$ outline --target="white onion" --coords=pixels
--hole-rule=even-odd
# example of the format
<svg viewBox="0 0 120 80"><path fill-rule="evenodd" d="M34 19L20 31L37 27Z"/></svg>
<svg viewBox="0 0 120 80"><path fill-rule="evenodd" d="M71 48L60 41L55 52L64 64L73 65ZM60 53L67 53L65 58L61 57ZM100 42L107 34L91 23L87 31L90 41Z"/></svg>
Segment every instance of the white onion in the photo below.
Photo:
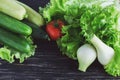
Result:
<svg viewBox="0 0 120 80"><path fill-rule="evenodd" d="M96 58L96 51L94 47L92 45L88 44L84 44L84 45L80 47L77 51L77 56L79 64L79 70L85 72L88 67L93 63Z"/></svg>

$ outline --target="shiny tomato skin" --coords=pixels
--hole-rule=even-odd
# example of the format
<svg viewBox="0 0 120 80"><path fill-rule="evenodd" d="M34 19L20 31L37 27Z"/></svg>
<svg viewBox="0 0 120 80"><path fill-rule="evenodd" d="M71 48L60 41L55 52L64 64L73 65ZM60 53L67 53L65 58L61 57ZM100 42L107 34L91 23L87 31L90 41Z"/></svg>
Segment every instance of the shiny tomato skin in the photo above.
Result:
<svg viewBox="0 0 120 80"><path fill-rule="evenodd" d="M51 39L52 40L56 40L62 36L61 29L64 24L61 20L55 20L57 21L52 21L48 23L46 27L46 31Z"/></svg>
<svg viewBox="0 0 120 80"><path fill-rule="evenodd" d="M55 27L49 25L49 26L46 27L46 30L49 36L52 40L57 40L61 35L61 30L57 28L53 28Z"/></svg>

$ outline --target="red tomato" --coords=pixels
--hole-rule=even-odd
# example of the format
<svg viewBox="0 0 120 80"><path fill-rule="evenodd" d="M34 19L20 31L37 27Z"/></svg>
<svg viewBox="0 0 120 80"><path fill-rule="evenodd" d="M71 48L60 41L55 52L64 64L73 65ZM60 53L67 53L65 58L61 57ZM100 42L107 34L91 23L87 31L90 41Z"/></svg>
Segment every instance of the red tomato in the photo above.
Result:
<svg viewBox="0 0 120 80"><path fill-rule="evenodd" d="M56 40L62 36L61 29L64 24L61 20L55 20L50 22L49 22L46 27L46 31L51 39L54 40Z"/></svg>

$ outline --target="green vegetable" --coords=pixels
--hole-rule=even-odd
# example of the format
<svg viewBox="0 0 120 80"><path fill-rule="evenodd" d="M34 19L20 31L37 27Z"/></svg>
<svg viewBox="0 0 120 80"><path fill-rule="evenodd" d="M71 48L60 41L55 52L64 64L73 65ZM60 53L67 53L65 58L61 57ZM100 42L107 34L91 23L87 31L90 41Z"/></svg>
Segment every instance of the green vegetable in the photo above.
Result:
<svg viewBox="0 0 120 80"><path fill-rule="evenodd" d="M0 27L4 28L13 32L23 35L27 36L31 34L32 32L31 26L30 28L28 25L27 25L17 20L16 19L9 16L5 14L0 12Z"/></svg>
<svg viewBox="0 0 120 80"><path fill-rule="evenodd" d="M117 52L115 48L119 46L119 34L120 32L118 30L118 22L120 17L119 14L118 7L117 9L116 4L111 4L106 6L104 5L104 7L100 5L101 6L96 5L98 6L95 5L94 9L95 11L90 10L85 12L81 17L80 21L81 21L80 23L82 30L83 35L86 36L87 41L91 42L91 38L92 39L94 34L98 36L97 37L103 41L107 46L108 44L109 50L107 50L108 48L105 50L105 47L99 48L99 51L101 48L101 51L104 51L107 53L103 55L101 59L103 64L105 64L104 66L106 71L111 75L116 76L120 76L119 74L120 72L118 70L120 70L119 68L115 68L113 65L111 68L111 65L115 64L116 66L119 65L119 61L118 60L116 56L115 58L115 56L120 53ZM94 45L97 41L93 42L95 43L92 42L92 43L96 48L96 45ZM118 72L115 73L111 71L118 71ZM99 62L100 61L100 57L98 54L99 58ZM113 52L115 52L114 55L113 57ZM115 59L114 62L111 60ZM89 15L89 17L85 16L88 15ZM114 51L112 50L113 47ZM107 61L104 60L106 59ZM103 4L105 3L101 3ZM110 48L111 46L112 48Z"/></svg>
<svg viewBox="0 0 120 80"><path fill-rule="evenodd" d="M81 34L77 34L82 30L80 28L76 26L78 24L70 24L72 25L64 26L62 29L62 33L65 35L63 36L59 39L57 41L58 47L61 49L59 50L63 52L62 53L66 55L70 58L75 59L77 59L77 54L76 53L79 47L85 43L84 41L85 41L82 35Z"/></svg>
<svg viewBox="0 0 120 80"><path fill-rule="evenodd" d="M26 53L30 52L31 49L29 44L27 40L25 38L18 35L16 35L12 33L1 28L0 29L0 42L8 46L10 46L10 47L15 49L21 52L26 52Z"/></svg>
<svg viewBox="0 0 120 80"><path fill-rule="evenodd" d="M19 20L23 20L26 16L26 12L25 8L18 4L13 0L0 0L0 12L2 12L17 19Z"/></svg>
<svg viewBox="0 0 120 80"><path fill-rule="evenodd" d="M23 24L24 23L28 25L32 28L32 32L31 36L36 39L44 39L49 40L49 36L47 34L43 29L32 23L26 20L23 20Z"/></svg>
<svg viewBox="0 0 120 80"><path fill-rule="evenodd" d="M0 44L2 44L2 46L0 48L0 58L9 62L10 63L12 63L16 61L17 58L20 62L20 63L24 62L24 60L34 55L35 51L36 45L34 45L32 40L31 37L32 29L31 27L27 25L22 22L18 21L21 20L22 20L26 17L27 17L25 8L20 5L13 0L0 0Z"/></svg>
<svg viewBox="0 0 120 80"><path fill-rule="evenodd" d="M120 70L119 72L120 68L119 66L120 64L120 46L118 45L116 45L113 47L115 52L114 58L111 60L111 62L105 66L104 67L105 71L109 74L113 76L120 76Z"/></svg>
<svg viewBox="0 0 120 80"><path fill-rule="evenodd" d="M30 47L31 47L30 52L24 53L26 52L21 52L17 50L7 46L5 46L1 48L0 49L0 58L7 61L7 62L12 63L16 61L16 59L19 59L20 63L25 62L23 61L30 57L34 55L36 46L34 45L33 44L32 40L29 38L31 37L27 38L26 38L29 43Z"/></svg>
<svg viewBox="0 0 120 80"><path fill-rule="evenodd" d="M27 5L19 1L16 1L16 2L25 8L27 13L28 17L25 18L27 19L31 22L35 24L39 27L44 25L44 20L42 16L37 12Z"/></svg>
<svg viewBox="0 0 120 80"><path fill-rule="evenodd" d="M11 64L13 61L14 60L10 58L14 58L9 56L11 55L10 52L11 54L10 50L9 50L6 48L0 48L0 57L1 59L5 59L5 60L10 62Z"/></svg>
<svg viewBox="0 0 120 80"><path fill-rule="evenodd" d="M43 11L43 17L45 18L46 22L48 22L54 19L59 19L59 18L65 21L65 27L62 28L62 32L64 35L58 40L57 41L58 46L62 52L63 53L69 57L73 59L77 59L76 54L77 51L79 47L86 43L89 43L94 45L94 47L96 47L97 53L98 55L98 49L94 44L92 40L93 39L95 39L94 35L98 37L96 38L99 39L102 44L111 50L111 52L114 52L114 56L113 57L113 53L111 54L105 53L106 56L102 57L101 60L108 60L108 61L104 63L103 67L105 68L105 71L111 75L116 76L120 76L120 67L119 69L120 61L120 56L119 58L120 50L120 38L119 40L120 34L120 27L119 29L120 23L120 11L118 2L115 0L74 0L62 0L64 1L58 0L51 0L49 5L47 5L47 7L42 9ZM99 48L99 50L102 49L101 52L103 49L104 48ZM94 42L97 43L97 41ZM98 56L100 57L99 54ZM99 45L101 45L100 43ZM100 58L99 59L100 61Z"/></svg>
<svg viewBox="0 0 120 80"><path fill-rule="evenodd" d="M51 3L47 5L44 9L43 11L43 8L40 7L39 9L41 10L38 12L42 13L43 16L47 22L51 21L52 17L55 19L56 18L60 18L58 19L62 18L64 13L64 12L66 8L64 7L67 7L63 4L68 0L60 0L62 1L58 0L52 0L49 2ZM61 16L62 16L62 17L61 17Z"/></svg>

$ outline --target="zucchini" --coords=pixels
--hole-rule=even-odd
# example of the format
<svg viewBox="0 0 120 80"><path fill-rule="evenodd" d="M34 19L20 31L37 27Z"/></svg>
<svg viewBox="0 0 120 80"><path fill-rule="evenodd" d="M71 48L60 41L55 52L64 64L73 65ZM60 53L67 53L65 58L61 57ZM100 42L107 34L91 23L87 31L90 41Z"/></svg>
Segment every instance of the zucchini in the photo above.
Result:
<svg viewBox="0 0 120 80"><path fill-rule="evenodd" d="M40 39L49 40L49 38L48 34L44 31L45 30L32 23L26 20L23 20L23 24L24 23L28 25L32 28L32 34L31 34L34 39Z"/></svg>
<svg viewBox="0 0 120 80"><path fill-rule="evenodd" d="M31 48L28 42L25 38L25 37L22 36L22 37L12 33L8 31L1 28L0 29L0 43L4 43L2 44L5 45L17 50L21 52L27 53L31 51Z"/></svg>
<svg viewBox="0 0 120 80"><path fill-rule="evenodd" d="M21 6L21 5L17 3L13 0L0 0L0 12L2 12L17 19L19 20L23 20L26 16L27 17L25 8Z"/></svg>
<svg viewBox="0 0 120 80"><path fill-rule="evenodd" d="M25 8L27 13L28 17L26 17L26 19L35 24L39 27L39 26L43 26L44 24L44 20L42 16L37 12L27 5L23 3L16 0L16 2Z"/></svg>
<svg viewBox="0 0 120 80"><path fill-rule="evenodd" d="M31 26L30 28L28 25L27 25L14 18L9 16L5 14L0 12L0 27L2 27L16 33L21 34L27 36L31 34L32 32Z"/></svg>

